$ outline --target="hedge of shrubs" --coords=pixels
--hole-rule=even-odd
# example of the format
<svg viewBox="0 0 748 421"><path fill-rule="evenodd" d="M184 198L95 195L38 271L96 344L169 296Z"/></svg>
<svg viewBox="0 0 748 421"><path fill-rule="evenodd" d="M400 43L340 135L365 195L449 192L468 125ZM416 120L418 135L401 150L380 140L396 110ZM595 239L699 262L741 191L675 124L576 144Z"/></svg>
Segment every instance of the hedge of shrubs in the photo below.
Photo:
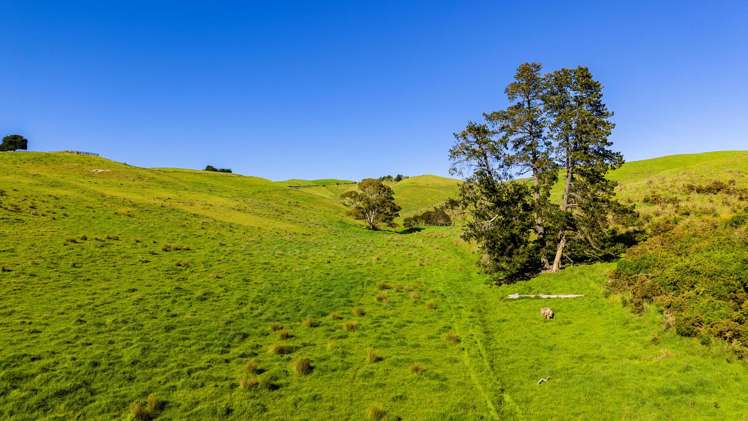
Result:
<svg viewBox="0 0 748 421"><path fill-rule="evenodd" d="M655 303L665 316L666 324L682 336L698 336L704 344L715 338L727 341L739 356L748 358L748 208L727 219L711 218L684 222L654 236L647 241L631 249L619 263L608 285L608 291L616 293L624 293L624 302L638 312L643 312L645 303Z"/></svg>

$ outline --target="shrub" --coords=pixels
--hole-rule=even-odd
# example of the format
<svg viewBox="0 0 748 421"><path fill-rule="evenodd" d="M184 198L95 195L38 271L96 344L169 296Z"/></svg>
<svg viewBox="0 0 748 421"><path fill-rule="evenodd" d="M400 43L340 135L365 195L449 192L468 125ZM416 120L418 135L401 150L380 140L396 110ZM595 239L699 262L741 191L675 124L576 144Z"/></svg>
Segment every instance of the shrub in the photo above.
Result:
<svg viewBox="0 0 748 421"><path fill-rule="evenodd" d="M359 326L359 322L355 320L349 320L345 322L343 326L346 331L355 331L357 330Z"/></svg>
<svg viewBox="0 0 748 421"><path fill-rule="evenodd" d="M431 300L427 302L426 303L425 305L427 309L432 310L436 309L437 308L437 304L433 301Z"/></svg>
<svg viewBox="0 0 748 421"><path fill-rule="evenodd" d="M300 376L306 375L311 373L313 369L310 358L300 358L294 362L293 367L296 374Z"/></svg>
<svg viewBox="0 0 748 421"><path fill-rule="evenodd" d="M206 171L213 172L228 173L232 173L232 170L227 168L217 168L211 165L207 165L204 170Z"/></svg>
<svg viewBox="0 0 748 421"><path fill-rule="evenodd" d="M719 180L715 180L703 185L686 184L684 189L688 193L710 194L729 193L734 192L735 180L730 180L729 184Z"/></svg>
<svg viewBox="0 0 748 421"><path fill-rule="evenodd" d="M622 293L630 298L624 302L638 312L642 311L646 303L652 302L663 310L665 328L671 327L681 336L698 337L701 342L705 336L729 342L738 356L747 351L745 336L748 331L748 311L740 309L748 298L743 280L748 278L748 250L744 247L748 240L748 232L738 224L732 224L734 217L723 222L686 220L668 231L632 248L618 264L607 286L607 291ZM723 189L717 184L711 184L709 188L699 190L707 192Z"/></svg>
<svg viewBox="0 0 748 421"><path fill-rule="evenodd" d="M269 327L271 331L276 332L285 329L285 328L282 324L273 322L269 326Z"/></svg>
<svg viewBox="0 0 748 421"><path fill-rule="evenodd" d="M452 220L445 210L444 205L433 209L404 219L403 224L406 228L414 228L422 225L433 226L452 226Z"/></svg>
<svg viewBox="0 0 748 421"><path fill-rule="evenodd" d="M358 316L360 317L365 315L366 313L366 311L361 307L355 307L357 308L353 308L351 311L354 316Z"/></svg>
<svg viewBox="0 0 748 421"><path fill-rule="evenodd" d="M386 282L382 282L378 284L378 288L381 290L393 289L393 286Z"/></svg>
<svg viewBox="0 0 748 421"><path fill-rule="evenodd" d="M330 313L330 318L334 320L342 320L342 317L338 311L334 311Z"/></svg>
<svg viewBox="0 0 748 421"><path fill-rule="evenodd" d="M682 336L691 337L697 336L701 322L698 317L690 316L684 316L676 318L675 325L676 333Z"/></svg>
<svg viewBox="0 0 748 421"><path fill-rule="evenodd" d="M388 296L384 291L380 292L376 295L376 299L378 302L382 302L384 303L388 302Z"/></svg>

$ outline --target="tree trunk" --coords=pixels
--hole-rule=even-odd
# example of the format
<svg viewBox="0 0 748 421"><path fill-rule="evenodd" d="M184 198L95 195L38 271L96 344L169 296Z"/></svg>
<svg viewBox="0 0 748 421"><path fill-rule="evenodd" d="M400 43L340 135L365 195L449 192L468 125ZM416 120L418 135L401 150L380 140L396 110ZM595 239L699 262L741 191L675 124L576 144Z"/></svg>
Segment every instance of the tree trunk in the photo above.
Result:
<svg viewBox="0 0 748 421"><path fill-rule="evenodd" d="M565 233L563 233L557 247L556 253L554 259L553 264L550 270L552 272L557 272L560 270L561 260L563 255L563 251L566 243L566 237Z"/></svg>
<svg viewBox="0 0 748 421"><path fill-rule="evenodd" d="M573 180L573 169L571 163L571 158L568 156L570 151L567 151L566 168L567 171L566 176L564 191L560 208L562 213L567 211L568 207L569 197ZM553 264L550 270L552 272L559 272L564 250L567 240L565 232L566 231L565 222L562 222L562 226L559 233L559 240Z"/></svg>
<svg viewBox="0 0 748 421"><path fill-rule="evenodd" d="M545 235L545 228L543 222L542 216L538 213L541 211L537 209L535 224L535 229L540 243L543 244L542 240ZM536 187L533 194L536 205L540 204L539 178L536 174L534 176ZM550 269L550 265L547 257L544 250L541 250L541 254L540 259L543 270L546 271Z"/></svg>

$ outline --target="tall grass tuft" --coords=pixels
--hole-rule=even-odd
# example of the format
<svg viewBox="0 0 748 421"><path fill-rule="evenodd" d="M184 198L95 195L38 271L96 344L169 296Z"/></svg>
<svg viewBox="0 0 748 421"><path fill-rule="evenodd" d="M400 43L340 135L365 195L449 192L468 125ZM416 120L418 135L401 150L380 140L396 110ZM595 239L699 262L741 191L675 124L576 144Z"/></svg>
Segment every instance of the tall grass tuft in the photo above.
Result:
<svg viewBox="0 0 748 421"><path fill-rule="evenodd" d="M346 331L354 331L358 330L359 324L359 322L355 320L349 320L345 322L343 326Z"/></svg>
<svg viewBox="0 0 748 421"><path fill-rule="evenodd" d="M284 355L292 353L294 350L292 346L285 343L282 343L278 342L273 344L269 347L269 352L273 354L280 355Z"/></svg>
<svg viewBox="0 0 748 421"><path fill-rule="evenodd" d="M370 363L374 363L382 361L383 358L374 350L373 349L369 349L367 355L367 359Z"/></svg>
<svg viewBox="0 0 748 421"><path fill-rule="evenodd" d="M376 421L385 420L387 414L385 410L379 405L370 405L367 410L367 415L368 419L372 421Z"/></svg>
<svg viewBox="0 0 748 421"><path fill-rule="evenodd" d="M461 338L460 337L454 330L451 330L447 333L445 338L447 342L454 344L460 343L461 342Z"/></svg>
<svg viewBox="0 0 748 421"><path fill-rule="evenodd" d="M310 358L300 358L293 363L293 367L294 371L297 375L302 376L312 373L313 367Z"/></svg>

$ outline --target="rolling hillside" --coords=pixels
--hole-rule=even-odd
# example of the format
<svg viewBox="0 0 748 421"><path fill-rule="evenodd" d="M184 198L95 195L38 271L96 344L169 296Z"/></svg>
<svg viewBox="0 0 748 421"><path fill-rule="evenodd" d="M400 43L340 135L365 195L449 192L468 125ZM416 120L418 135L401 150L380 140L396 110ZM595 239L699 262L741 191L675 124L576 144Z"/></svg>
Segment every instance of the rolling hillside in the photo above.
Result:
<svg viewBox="0 0 748 421"><path fill-rule="evenodd" d="M129 419L150 393L156 397L154 414L163 419L499 419L577 418L676 419L695 418L738 419L748 413L748 366L718 344L704 345L665 329L654 306L639 315L622 306L622 296L604 294L612 263L575 267L523 283L495 288L477 269L472 248L459 239L459 227L429 228L417 233L372 232L348 218L337 197L351 186L335 179L308 183L326 186L291 189L304 181L273 182L262 178L184 170L138 168L95 157L41 153L1 153L0 170L0 419ZM748 152L720 152L631 162L615 173L623 200L641 203L653 190L672 189L684 183L734 179L739 186L748 186ZM456 192L457 181L424 175L393 184L403 217L438 204ZM552 303L557 319L546 323L537 315L541 302L503 300L512 292L583 293L585 298ZM737 203L711 203L707 196L690 207L712 207L712 213L730 212ZM665 218L654 206L643 202L641 210L651 218ZM311 363L311 371L298 368L305 358Z"/></svg>

